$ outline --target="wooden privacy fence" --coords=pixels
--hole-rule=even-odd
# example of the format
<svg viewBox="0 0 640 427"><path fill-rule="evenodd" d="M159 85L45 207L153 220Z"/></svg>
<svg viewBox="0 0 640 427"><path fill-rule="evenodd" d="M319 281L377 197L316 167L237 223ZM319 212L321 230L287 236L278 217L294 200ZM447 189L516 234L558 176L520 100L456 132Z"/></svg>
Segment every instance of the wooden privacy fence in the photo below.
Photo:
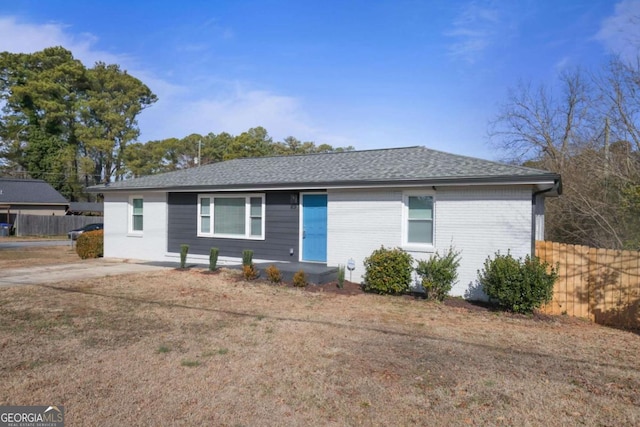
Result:
<svg viewBox="0 0 640 427"><path fill-rule="evenodd" d="M93 216L67 216L29 215L21 214L16 217L14 225L17 236L66 236L67 232L73 229L79 228L92 223L103 223L103 217Z"/></svg>
<svg viewBox="0 0 640 427"><path fill-rule="evenodd" d="M564 314L587 318L600 324L618 327L640 329L640 252L592 248L584 246L562 244L554 242L536 241L536 256L550 264L559 266L559 277L555 285L552 302L543 307L542 311L551 314Z"/></svg>

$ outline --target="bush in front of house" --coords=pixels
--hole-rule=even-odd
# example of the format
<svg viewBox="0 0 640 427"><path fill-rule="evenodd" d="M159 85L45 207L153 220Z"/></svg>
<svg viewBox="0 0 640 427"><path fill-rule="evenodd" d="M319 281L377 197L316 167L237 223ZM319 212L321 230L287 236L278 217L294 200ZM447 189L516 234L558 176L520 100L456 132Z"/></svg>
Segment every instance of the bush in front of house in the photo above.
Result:
<svg viewBox="0 0 640 427"><path fill-rule="evenodd" d="M243 265L242 267L243 275L244 279L248 281L253 280L259 277L259 272L257 268L256 268L254 264L249 264L251 265Z"/></svg>
<svg viewBox="0 0 640 427"><path fill-rule="evenodd" d="M308 283L306 274L303 270L299 270L294 274L293 279L293 285L296 287L302 287L300 288L307 286Z"/></svg>
<svg viewBox="0 0 640 427"><path fill-rule="evenodd" d="M268 280L272 283L277 284L281 282L282 280L282 276L280 271L276 266L272 264L267 267L265 271Z"/></svg>
<svg viewBox="0 0 640 427"><path fill-rule="evenodd" d="M370 256L364 260L365 270L363 289L368 292L373 292L381 294L400 294L408 292L412 281L413 259L411 255L399 248L388 249L383 246L380 249L374 250Z"/></svg>
<svg viewBox="0 0 640 427"><path fill-rule="evenodd" d="M104 230L95 230L97 231L83 232L78 238L76 244L76 252L80 257L82 259L96 258L104 256L103 255Z"/></svg>
<svg viewBox="0 0 640 427"><path fill-rule="evenodd" d="M341 264L341 265L338 266L337 279L338 284L338 288L342 289L344 288L345 274L345 266Z"/></svg>
<svg viewBox="0 0 640 427"><path fill-rule="evenodd" d="M215 271L217 267L218 258L219 254L219 249L217 248L211 248L210 250L209 263L209 271Z"/></svg>
<svg viewBox="0 0 640 427"><path fill-rule="evenodd" d="M181 244L180 247L180 268L183 269L186 267L186 263L188 251L189 249L189 245L185 244Z"/></svg>
<svg viewBox="0 0 640 427"><path fill-rule="evenodd" d="M522 258L516 259L509 253L502 255L498 252L493 259L489 258L485 261L483 270L479 272L479 282L485 294L502 308L518 313L530 313L542 305L551 301L555 282L558 278L557 269L552 267L546 262L542 262L536 257L526 256L524 260Z"/></svg>
<svg viewBox="0 0 640 427"><path fill-rule="evenodd" d="M437 252L427 260L419 260L416 270L422 281L422 286L425 291L427 299L439 301L443 301L450 291L457 280L458 274L457 270L460 264L460 252L456 251L451 246L445 255L441 255Z"/></svg>
<svg viewBox="0 0 640 427"><path fill-rule="evenodd" d="M253 263L253 250L243 250L242 255L242 265L243 277L247 280L253 280L259 277L259 272Z"/></svg>
<svg viewBox="0 0 640 427"><path fill-rule="evenodd" d="M243 266L249 266L253 264L253 254L254 254L253 250L243 250L242 255L242 262Z"/></svg>

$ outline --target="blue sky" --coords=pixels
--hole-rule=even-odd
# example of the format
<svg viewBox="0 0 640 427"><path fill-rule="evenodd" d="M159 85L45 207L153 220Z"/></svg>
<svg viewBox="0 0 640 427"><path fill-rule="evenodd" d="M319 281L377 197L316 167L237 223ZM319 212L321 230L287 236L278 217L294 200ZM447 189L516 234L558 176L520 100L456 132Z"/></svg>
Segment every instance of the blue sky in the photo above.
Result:
<svg viewBox="0 0 640 427"><path fill-rule="evenodd" d="M235 135L254 126L264 126L276 141L290 135L299 139L364 149L420 145L455 153L493 159L502 157L487 144L487 126L507 97L507 91L521 80L553 86L560 71L578 66L596 70L613 53L629 54L630 40L640 41L640 0L596 0L412 1L408 0L236 1L65 1L17 0L0 4L0 51L33 52L55 44L67 47L89 67L97 60L118 64L143 81L158 95L159 101L140 115L141 141L225 131Z"/></svg>

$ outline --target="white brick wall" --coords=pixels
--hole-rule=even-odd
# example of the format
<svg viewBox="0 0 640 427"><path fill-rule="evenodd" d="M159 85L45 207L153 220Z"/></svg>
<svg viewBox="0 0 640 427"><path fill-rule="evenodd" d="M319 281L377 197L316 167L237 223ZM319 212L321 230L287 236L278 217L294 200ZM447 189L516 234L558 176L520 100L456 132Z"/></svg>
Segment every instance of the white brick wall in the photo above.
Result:
<svg viewBox="0 0 640 427"><path fill-rule="evenodd" d="M328 220L327 265L334 266L341 264L346 265L348 260L352 257L356 263L356 268L352 274L353 280L359 282L364 273L363 260L382 244L388 247L395 247L401 245L401 221L402 193L397 191L346 190L328 190ZM348 270L345 277L349 278Z"/></svg>
<svg viewBox="0 0 640 427"><path fill-rule="evenodd" d="M105 257L160 261L164 259L167 251L167 212L166 193L138 193L134 195L143 197L143 235L132 235L128 234L129 214L129 194L105 192L104 215L105 228L104 251Z"/></svg>
<svg viewBox="0 0 640 427"><path fill-rule="evenodd" d="M462 187L438 188L435 194L435 250L443 253L452 245L463 253L459 273L459 281L450 294L464 296L475 283L478 269L482 268L485 259L499 250L505 254L509 249L513 255L519 257L530 253L532 225L531 188L510 186L489 188L473 187ZM333 266L346 263L349 258L354 258L357 267L353 274L353 281L360 281L364 273L363 260L381 245L392 247L401 246L402 220L402 191L378 190L329 190L328 195L328 265ZM417 259L427 259L431 254L426 252L409 252ZM476 299L482 295L471 293Z"/></svg>
<svg viewBox="0 0 640 427"><path fill-rule="evenodd" d="M481 269L486 258L493 255L498 250L505 254L509 249L516 258L530 253L531 247L532 225L531 190L525 187L481 188L453 188L438 190L436 197L436 247L441 253L447 250L451 244L458 250L462 250L459 272L459 282L452 290L451 295L463 295L475 284L477 277L477 270Z"/></svg>

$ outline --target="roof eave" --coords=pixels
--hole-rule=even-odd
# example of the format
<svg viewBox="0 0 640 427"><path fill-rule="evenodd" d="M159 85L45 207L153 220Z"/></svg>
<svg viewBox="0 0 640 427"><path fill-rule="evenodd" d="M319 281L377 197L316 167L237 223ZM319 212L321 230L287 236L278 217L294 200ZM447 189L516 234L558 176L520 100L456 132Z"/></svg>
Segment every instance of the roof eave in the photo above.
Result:
<svg viewBox="0 0 640 427"><path fill-rule="evenodd" d="M13 205L34 206L68 206L70 202L30 202L10 201L0 201L0 204L5 205Z"/></svg>
<svg viewBox="0 0 640 427"><path fill-rule="evenodd" d="M87 192L96 193L125 192L129 193L149 191L156 192L174 191L179 192L186 192L206 190L211 191L275 190L311 189L348 188L378 188L401 187L431 186L496 185L535 185L540 187L557 186L561 181L560 175L551 173L536 175L487 176L467 177L449 177L422 179L360 180L304 182L274 183L256 183L221 185L206 185L150 186L122 187L114 186L95 186L87 188Z"/></svg>

